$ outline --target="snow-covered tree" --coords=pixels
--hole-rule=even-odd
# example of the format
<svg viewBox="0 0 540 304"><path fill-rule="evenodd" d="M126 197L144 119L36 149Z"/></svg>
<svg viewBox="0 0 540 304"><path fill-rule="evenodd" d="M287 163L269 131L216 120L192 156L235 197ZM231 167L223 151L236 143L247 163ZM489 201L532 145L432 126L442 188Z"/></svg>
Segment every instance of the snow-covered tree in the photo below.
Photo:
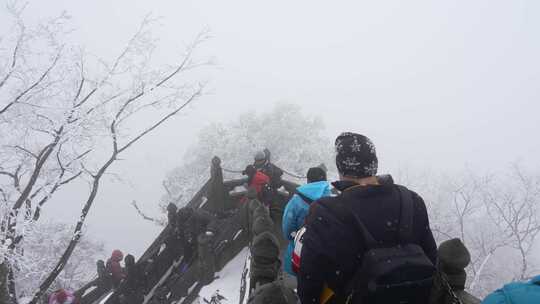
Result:
<svg viewBox="0 0 540 304"><path fill-rule="evenodd" d="M19 297L31 297L41 282L49 273L56 263L58 258L66 248L72 237L72 231L73 227L64 223L53 222L48 221L30 223L26 228L25 236L20 245L17 251L18 257L14 260L16 281ZM52 286L52 289L64 288L68 290L76 290L92 280L96 275L96 261L104 256L104 247L102 243L93 240L87 236L83 235L76 249L74 250L73 255L66 265L63 271L58 277Z"/></svg>
<svg viewBox="0 0 540 304"><path fill-rule="evenodd" d="M12 301L16 301L16 281L13 265L26 234L27 227L40 219L41 211L58 191L79 179L89 183L89 193L74 199L81 202L82 210L74 226L70 240L48 276L44 278L31 303L35 302L53 283L65 267L81 237L85 219L98 193L102 177L127 149L132 149L143 138L187 107L202 95L204 84L197 80L201 75L187 75L189 71L209 62L195 60L193 55L198 45L207 39L206 31L199 34L178 57L176 62L164 65L157 63L154 56L157 41L152 34L153 19L147 17L114 59L110 60L89 56L78 45L69 43L69 18L66 14L33 26L26 25L23 18L25 4L9 0L8 11L2 13L1 18L12 21L12 25L2 36L0 48L0 256L0 288L4 287L7 274Z"/></svg>
<svg viewBox="0 0 540 304"><path fill-rule="evenodd" d="M266 148L271 152L271 161L281 168L296 176L304 176L309 168L323 163L330 168L333 168L333 148L331 140L323 135L324 125L321 117L310 117L303 113L300 107L294 104L280 103L268 112L259 113L253 112L244 113L227 123L213 123L204 128L200 133L195 144L187 152L181 165L169 172L163 184L166 192L162 198L160 205L163 211L168 203L173 202L179 205L185 204L209 177L210 161L215 155L222 159L222 168L234 171L241 171L249 164L253 163L254 154ZM240 178L241 174L224 171L226 178ZM294 180L294 176L285 174L284 177Z"/></svg>
<svg viewBox="0 0 540 304"><path fill-rule="evenodd" d="M535 274L533 250L540 228L540 175L514 164L496 174L485 174L468 170L453 174L434 174L430 173L421 175L409 174L409 178L396 178L396 180L410 186L424 197L430 217L430 225L438 242L457 237L463 241L471 253L471 263L467 270L468 274L467 288L476 295L483 296L506 283L513 280L523 280Z"/></svg>

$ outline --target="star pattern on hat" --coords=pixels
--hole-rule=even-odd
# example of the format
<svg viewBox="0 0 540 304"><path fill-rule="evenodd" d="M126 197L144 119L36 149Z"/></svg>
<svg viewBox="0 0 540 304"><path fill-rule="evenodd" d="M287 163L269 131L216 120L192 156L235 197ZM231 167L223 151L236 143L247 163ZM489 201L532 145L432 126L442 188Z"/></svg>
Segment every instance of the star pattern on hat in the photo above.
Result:
<svg viewBox="0 0 540 304"><path fill-rule="evenodd" d="M335 144L336 154L336 164L340 173L348 176L363 177L376 175L378 167L378 160L377 160L375 147L372 141L368 138L359 134L348 132L346 132L337 137Z"/></svg>

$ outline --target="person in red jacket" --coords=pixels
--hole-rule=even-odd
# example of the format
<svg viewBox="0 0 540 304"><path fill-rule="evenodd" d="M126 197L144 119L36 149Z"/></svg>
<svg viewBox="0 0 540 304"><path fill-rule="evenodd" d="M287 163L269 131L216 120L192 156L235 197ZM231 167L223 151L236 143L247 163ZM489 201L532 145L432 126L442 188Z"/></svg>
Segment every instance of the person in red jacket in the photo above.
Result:
<svg viewBox="0 0 540 304"><path fill-rule="evenodd" d="M106 267L107 272L111 275L112 279L113 286L114 288L118 287L120 283L125 277L125 273L123 268L120 264L120 263L123 259L123 253L119 250L114 250L112 253L111 257L107 260Z"/></svg>
<svg viewBox="0 0 540 304"><path fill-rule="evenodd" d="M77 298L70 292L66 290L62 289L59 289L51 294L49 298L49 304L78 304L79 302Z"/></svg>
<svg viewBox="0 0 540 304"><path fill-rule="evenodd" d="M267 175L262 172L257 170L253 165L248 165L242 173L243 175L247 175L248 179L248 187L255 189L258 198L261 203L268 204L264 191L265 191L265 187L268 187L270 183L270 179Z"/></svg>

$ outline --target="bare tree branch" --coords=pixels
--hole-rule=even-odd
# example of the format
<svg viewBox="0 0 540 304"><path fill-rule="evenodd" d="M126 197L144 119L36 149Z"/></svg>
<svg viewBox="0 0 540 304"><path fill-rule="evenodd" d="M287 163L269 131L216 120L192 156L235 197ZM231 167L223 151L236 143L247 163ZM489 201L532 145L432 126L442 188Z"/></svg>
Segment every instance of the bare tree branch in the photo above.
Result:
<svg viewBox="0 0 540 304"><path fill-rule="evenodd" d="M144 219L148 221L150 221L159 225L163 226L164 224L163 222L159 220L154 218L147 215L140 209L135 200L133 200L131 204L135 209L140 216Z"/></svg>
<svg viewBox="0 0 540 304"><path fill-rule="evenodd" d="M10 78L15 70L16 65L17 63L18 55L24 36L24 26L20 25L21 29L21 32L17 40L17 42L13 50L11 63L10 68L10 70L0 82L0 89L3 87Z"/></svg>
<svg viewBox="0 0 540 304"><path fill-rule="evenodd" d="M34 153L25 148L18 145L12 147L18 150L20 150L31 156L35 159L38 159L38 155L37 155Z"/></svg>
<svg viewBox="0 0 540 304"><path fill-rule="evenodd" d="M8 109L14 105L19 102L19 100L25 96L28 93L39 85L49 74L54 67L55 67L59 60L61 55L61 49L57 54L53 60L51 64L41 75L34 83L24 90L18 95L10 102L1 109L0 110L0 115L5 113Z"/></svg>
<svg viewBox="0 0 540 304"><path fill-rule="evenodd" d="M118 151L121 152L125 150L135 143L147 134L151 132L162 124L170 118L178 113L183 109L193 102L196 98L200 96L202 92L202 87L194 93L186 102L176 109L168 114L157 122L153 124L153 125L142 132L119 149Z"/></svg>

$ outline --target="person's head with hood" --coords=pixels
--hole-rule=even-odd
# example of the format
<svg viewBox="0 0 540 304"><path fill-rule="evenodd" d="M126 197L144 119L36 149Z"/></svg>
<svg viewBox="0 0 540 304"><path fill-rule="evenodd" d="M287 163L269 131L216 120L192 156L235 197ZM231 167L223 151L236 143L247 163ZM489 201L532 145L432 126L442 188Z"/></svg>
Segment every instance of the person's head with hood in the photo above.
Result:
<svg viewBox="0 0 540 304"><path fill-rule="evenodd" d="M129 268L135 265L135 257L133 255L129 254L124 258L124 262L127 268Z"/></svg>
<svg viewBox="0 0 540 304"><path fill-rule="evenodd" d="M471 260L471 256L469 251L460 239L455 238L453 239L447 240L441 243L438 248L438 266L440 271L444 272L450 285L456 290L464 290L467 276L465 269L469 264Z"/></svg>
<svg viewBox="0 0 540 304"><path fill-rule="evenodd" d="M111 260L117 262L118 262L122 261L124 257L122 251L121 251L117 249L115 251L114 249L111 255Z"/></svg>
<svg viewBox="0 0 540 304"><path fill-rule="evenodd" d="M68 296L67 292L63 289L61 289L56 292L56 298L57 302L62 304L66 302L68 297Z"/></svg>
<svg viewBox="0 0 540 304"><path fill-rule="evenodd" d="M339 135L335 140L336 158L336 164L338 171L341 180L347 180L359 183L360 184L373 183L377 184L377 180L376 176L378 167L378 161L375 147L371 140L365 136L360 134L350 132L346 132Z"/></svg>

